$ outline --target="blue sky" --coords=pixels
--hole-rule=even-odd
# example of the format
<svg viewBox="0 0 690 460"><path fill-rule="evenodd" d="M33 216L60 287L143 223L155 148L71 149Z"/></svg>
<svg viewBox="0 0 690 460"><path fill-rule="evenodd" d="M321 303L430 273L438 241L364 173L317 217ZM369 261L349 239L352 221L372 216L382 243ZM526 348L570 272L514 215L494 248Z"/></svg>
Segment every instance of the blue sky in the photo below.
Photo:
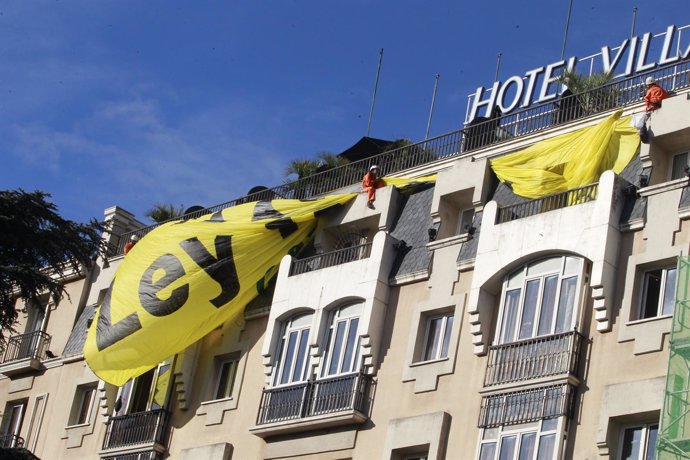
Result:
<svg viewBox="0 0 690 460"><path fill-rule="evenodd" d="M262 1L0 1L0 155L0 189L44 190L51 193L63 216L80 221L102 217L103 209L118 204L146 222L144 212L156 202L208 206L242 196L254 185L278 185L291 158L313 158L321 151L341 152L365 135L380 48L385 49L371 133L372 137L424 139L436 73L441 75L431 131L432 136L458 129L464 119L468 94L493 82L498 51L502 53L500 80L560 59L568 0L500 1ZM603 45L616 46L630 34L633 6L638 6L636 34L663 32L668 25L690 25L688 0L631 1L627 0L574 0L566 56L594 55Z"/></svg>

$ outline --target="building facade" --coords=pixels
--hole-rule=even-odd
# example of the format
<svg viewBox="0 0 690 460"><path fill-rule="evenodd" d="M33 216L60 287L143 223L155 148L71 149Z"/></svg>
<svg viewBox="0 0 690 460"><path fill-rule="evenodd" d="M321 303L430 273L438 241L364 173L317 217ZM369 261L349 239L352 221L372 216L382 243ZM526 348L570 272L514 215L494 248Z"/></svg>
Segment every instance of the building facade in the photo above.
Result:
<svg viewBox="0 0 690 460"><path fill-rule="evenodd" d="M112 255L64 281L70 296L39 309L26 308L19 299L21 334L9 338L0 367L1 430L4 448L24 447L41 459L356 459L476 459L480 460L527 459L648 459L657 437L668 368L669 342L675 304L676 258L690 250L688 160L690 142L690 65L686 60L653 73L672 94L648 120L649 140L622 173L604 172L596 184L534 200L519 197L493 175L489 160L599 122L620 108L627 115L644 110L636 83L617 83L616 97L592 110L561 100L488 122L354 163L352 180L331 188L325 172L312 193L359 190L357 179L375 161L387 174L411 177L437 174L435 185L402 191L390 186L378 190L374 209L367 208L365 195L323 217L323 225L309 249L297 257L284 256L272 288L248 305L240 319L222 325L196 344L118 389L98 379L87 366L82 351L87 331L123 257L122 248L129 235L148 231L130 214L118 207L106 209Z"/></svg>

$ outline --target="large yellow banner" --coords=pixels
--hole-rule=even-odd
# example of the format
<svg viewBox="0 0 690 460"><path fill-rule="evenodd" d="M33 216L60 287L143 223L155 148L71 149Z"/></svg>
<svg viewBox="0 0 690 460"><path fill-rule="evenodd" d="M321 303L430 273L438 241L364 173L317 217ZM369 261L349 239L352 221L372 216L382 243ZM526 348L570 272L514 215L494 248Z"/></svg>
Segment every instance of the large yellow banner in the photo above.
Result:
<svg viewBox="0 0 690 460"><path fill-rule="evenodd" d="M148 370L170 356L180 352L226 321L242 313L244 306L256 296L262 284L276 269L282 257L301 245L316 228L318 212L349 201L357 194L344 194L324 197L310 201L282 200L249 203L229 208L197 219L167 223L151 231L129 252L119 266L109 290L95 317L87 336L84 352L87 363L98 377L107 382L119 386Z"/></svg>

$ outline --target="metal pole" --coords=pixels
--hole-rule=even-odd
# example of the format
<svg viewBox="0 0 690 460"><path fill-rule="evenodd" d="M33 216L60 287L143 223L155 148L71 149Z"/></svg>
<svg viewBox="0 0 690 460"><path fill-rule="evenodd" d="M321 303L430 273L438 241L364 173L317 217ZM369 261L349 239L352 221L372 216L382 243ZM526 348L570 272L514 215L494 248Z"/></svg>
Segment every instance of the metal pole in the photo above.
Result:
<svg viewBox="0 0 690 460"><path fill-rule="evenodd" d="M425 140L427 140L429 134L432 118L435 102L440 74L436 74L434 87L431 104L427 127L426 130L425 136Z"/></svg>
<svg viewBox="0 0 690 460"><path fill-rule="evenodd" d="M636 7L634 7L632 11L633 13L631 31L631 38L635 36L636 20L636 16L638 8Z"/></svg>
<svg viewBox="0 0 690 460"><path fill-rule="evenodd" d="M382 47L380 50L380 55L377 72L376 77L375 84L370 111L367 132L368 137L370 133L371 123L372 121L374 108L378 85L384 49Z"/></svg>
<svg viewBox="0 0 690 460"><path fill-rule="evenodd" d="M500 65L502 56L502 54L500 51L497 56L497 62L496 66L495 77L494 82L498 81Z"/></svg>
<svg viewBox="0 0 690 460"><path fill-rule="evenodd" d="M561 56L561 60L565 59L565 55L567 39L572 9L572 4L573 0L569 0L569 3L568 12L565 30L564 37L562 52Z"/></svg>

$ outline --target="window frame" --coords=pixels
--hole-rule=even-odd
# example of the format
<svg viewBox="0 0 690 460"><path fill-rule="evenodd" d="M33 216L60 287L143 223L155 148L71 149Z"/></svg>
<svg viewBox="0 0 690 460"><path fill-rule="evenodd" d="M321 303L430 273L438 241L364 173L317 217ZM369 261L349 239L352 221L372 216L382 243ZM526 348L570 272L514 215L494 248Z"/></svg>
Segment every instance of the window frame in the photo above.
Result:
<svg viewBox="0 0 690 460"><path fill-rule="evenodd" d="M458 215L458 220L456 226L456 230L455 235L464 235L469 233L469 229L473 224L475 212L475 208L467 208L459 210ZM469 223L467 223L468 228L467 231L464 227L463 222L465 222L465 218L464 218L466 214L469 214Z"/></svg>
<svg viewBox="0 0 690 460"><path fill-rule="evenodd" d="M156 367L137 377L131 379L118 389L117 399L122 401L122 405L116 413L117 416L126 415L160 409L168 406L172 389L174 385L172 372L174 372L175 357L171 357L160 363ZM166 372L171 372L163 397L163 405L159 404L155 401L156 389L160 376ZM142 402L144 394L139 393L145 391L146 401L143 410L133 411L135 402ZM147 385L146 381L151 374L151 380ZM143 389L141 385L146 385L148 389Z"/></svg>
<svg viewBox="0 0 690 460"><path fill-rule="evenodd" d="M658 439L659 425L659 421L653 421L655 422L642 423L627 425L621 427L619 437L618 452L616 456L616 460L623 460L625 435L627 431L639 428L642 428L642 441L641 445L645 446L638 454L637 459L631 459L634 460L646 460L650 449L655 450L656 440ZM650 438L649 434L652 427L656 427L656 437ZM651 438L654 441L650 444Z"/></svg>
<svg viewBox="0 0 690 460"><path fill-rule="evenodd" d="M444 360L448 358L450 349L450 342L455 321L454 322L455 313L454 311L436 312L422 316L425 322L424 329L424 333L419 354L419 360L415 363L423 363ZM441 319L440 333L437 337L437 345L435 356L429 356L428 352L434 349L435 343L429 349L430 341L431 322ZM445 356L443 353L445 345ZM450 319L450 326L448 323Z"/></svg>
<svg viewBox="0 0 690 460"><path fill-rule="evenodd" d="M577 328L580 319L582 299L586 278L586 269L588 265L585 259L576 255L565 254L538 259L527 263L512 271L504 278L494 336L494 345L511 343L568 332ZM551 323L547 332L540 333L542 316L545 312L544 301L547 280L557 276L556 284L554 288L551 310ZM572 295L572 305L564 307L566 312L569 308L570 322L559 331L558 320L564 288L568 288L565 282L575 278L574 291ZM533 308L533 316L531 320L531 332L524 337L522 332L525 310L525 302L530 284L539 281ZM542 268L534 274L528 272L557 259L561 259L557 271ZM511 307L514 318L507 317L508 309L507 302L514 292L518 292L517 304ZM568 260L577 261L576 270L568 269ZM507 322L511 322L512 331L505 329ZM511 283L520 283L516 286L511 286Z"/></svg>
<svg viewBox="0 0 690 460"><path fill-rule="evenodd" d="M669 166L669 180L676 180L685 179L688 177L684 169L690 166L690 152L686 151L674 154L671 159ZM681 157L685 155L685 164L682 171L676 171L676 159ZM681 175L676 174L677 172Z"/></svg>
<svg viewBox="0 0 690 460"><path fill-rule="evenodd" d="M640 280L639 300L637 303L636 317L632 320L637 320L642 321L656 318L671 317L675 309L675 302L677 282L677 266L673 265L667 265L667 266L652 268L641 271ZM649 284L650 274L658 271L662 272L661 273L658 297L655 315L646 316L647 306L647 296L649 288ZM670 313L663 314L667 291L668 272L673 270L674 274L672 299L671 303L672 309Z"/></svg>
<svg viewBox="0 0 690 460"><path fill-rule="evenodd" d="M2 415L2 422L0 428L0 433L4 436L13 436L17 438L20 437L21 430L24 422L28 405L28 399L22 399L18 400L8 401L5 405L5 409ZM14 418L15 411L18 407L19 413L18 418ZM13 440L14 443L17 440Z"/></svg>
<svg viewBox="0 0 690 460"><path fill-rule="evenodd" d="M96 399L97 391L97 382L86 384L78 385L75 391L75 396L73 402L72 409L70 412L67 427L81 426L90 424L91 418L93 411L93 406ZM82 414L84 415L83 420L82 419ZM86 407L86 412L83 411Z"/></svg>
<svg viewBox="0 0 690 460"><path fill-rule="evenodd" d="M213 388L213 396L212 400L221 400L233 398L233 393L235 389L240 361L240 356L236 353L219 357L216 357L216 376ZM221 390L220 386L224 375L223 370L226 364L230 364L228 372L225 387L222 392L223 396L218 396L221 394Z"/></svg>
<svg viewBox="0 0 690 460"><path fill-rule="evenodd" d="M281 328L281 333L278 341L276 359L271 380L273 388L285 386L290 386L307 381L309 377L310 357L310 340L312 333L314 314L313 310L308 312L298 313L283 321ZM282 381L282 375L285 371L285 363L289 348L289 338L292 333L296 333L297 340L294 349L294 354L290 361L290 367L286 381ZM299 376L295 377L295 373L301 350L303 350L304 354L302 366L303 366ZM303 325L294 325L294 323L303 318L308 322Z"/></svg>
<svg viewBox="0 0 690 460"><path fill-rule="evenodd" d="M541 440L552 436L553 442L551 456L545 460L554 460L560 458L559 453L561 449L561 443L563 438L562 434L565 424L565 417L555 418L543 419L538 421L515 425L505 425L480 429L479 440L475 457L478 460L499 460L504 441L509 438L515 438L517 442L514 444L512 456L508 460L518 460L520 457L521 449L526 435L534 434L534 443L532 446L532 456L527 460L535 460L539 459L539 450L542 445ZM482 456L483 446L494 445L493 456ZM553 427L545 426L545 424L553 425ZM493 432L497 435L489 437Z"/></svg>

